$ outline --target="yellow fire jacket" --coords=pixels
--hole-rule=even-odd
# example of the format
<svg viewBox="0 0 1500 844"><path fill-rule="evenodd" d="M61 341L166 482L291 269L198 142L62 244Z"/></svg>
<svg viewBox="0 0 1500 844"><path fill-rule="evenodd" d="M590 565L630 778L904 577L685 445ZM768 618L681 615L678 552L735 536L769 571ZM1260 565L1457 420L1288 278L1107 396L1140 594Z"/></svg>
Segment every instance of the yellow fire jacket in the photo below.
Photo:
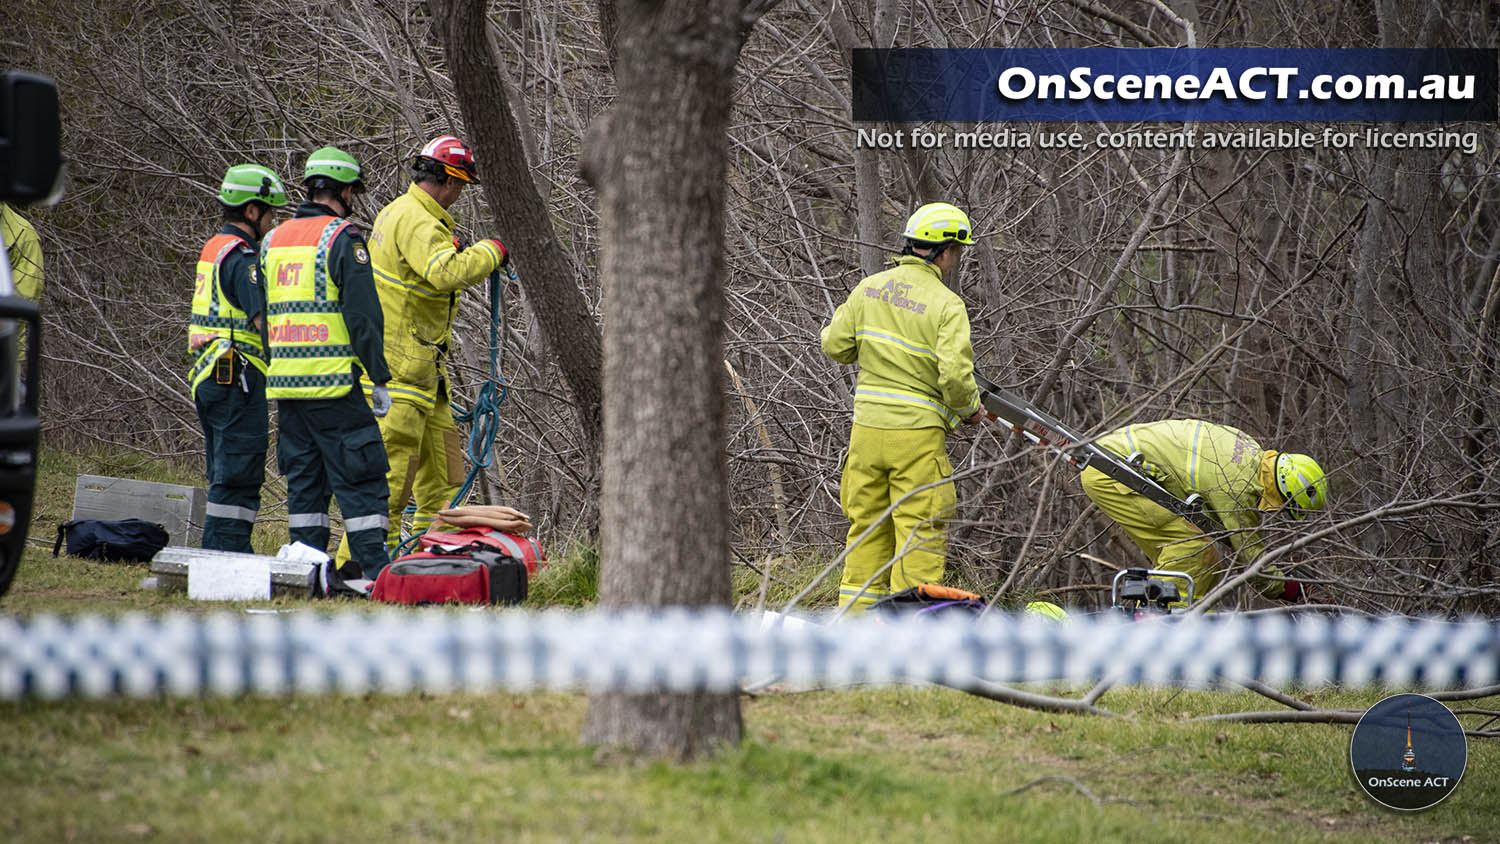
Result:
<svg viewBox="0 0 1500 844"><path fill-rule="evenodd" d="M942 283L940 270L933 264L913 255L894 258L895 267L863 279L836 311L829 325L821 330L822 351L836 362L860 364L854 403L854 423L868 427L894 429L941 427L948 431L979 410L980 400L974 377L969 318L961 298Z"/></svg>
<svg viewBox="0 0 1500 844"><path fill-rule="evenodd" d="M447 382L445 361L457 304L457 294L488 277L501 263L501 252L493 243L484 240L460 251L454 246L454 219L423 189L412 183L407 192L387 205L377 216L369 240L372 265L385 321L385 352L392 375L388 388L393 401L409 401L430 410L435 405L440 381Z"/></svg>
<svg viewBox="0 0 1500 844"><path fill-rule="evenodd" d="M1144 461L1143 467L1170 492L1183 499L1194 493L1201 495L1205 510L1232 532L1228 538L1240 561L1251 562L1263 552L1263 542L1259 532L1260 509L1271 509L1282 503L1272 480L1277 452L1264 450L1253 438L1235 428L1192 419L1178 419L1126 426L1100 437L1097 444L1127 458L1139 451Z"/></svg>
<svg viewBox="0 0 1500 844"><path fill-rule="evenodd" d="M39 301L43 283L43 261L39 238L32 224L4 203L0 203L0 233L7 247L11 265L14 285L20 295L34 302Z"/></svg>

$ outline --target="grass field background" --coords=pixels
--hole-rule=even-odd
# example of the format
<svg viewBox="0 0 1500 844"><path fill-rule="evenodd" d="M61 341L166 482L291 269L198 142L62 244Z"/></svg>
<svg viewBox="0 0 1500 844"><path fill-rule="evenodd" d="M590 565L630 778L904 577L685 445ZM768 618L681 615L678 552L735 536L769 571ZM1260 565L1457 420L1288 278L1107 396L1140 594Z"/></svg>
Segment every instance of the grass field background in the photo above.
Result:
<svg viewBox="0 0 1500 844"><path fill-rule="evenodd" d="M1224 724L1193 719L1216 713L1277 707L1252 693L1117 688L1102 700L1119 718L1074 717L1017 709L944 688L857 688L743 697L747 741L706 761L683 765L639 761L577 742L588 699L581 695L507 693L265 699L167 699L0 703L0 841L945 841L1487 841L1500 837L1499 745L1471 739L1467 773L1453 796L1432 811L1412 815L1385 810L1363 798L1347 766L1350 726ZM0 612L17 615L210 609L185 597L140 589L147 568L50 558L50 544L31 548ZM73 476L80 471L194 482L190 468L129 465L52 453L44 456L34 537L45 540L70 511ZM597 572L592 552L572 547L553 554L557 563L534 583L532 606L587 604ZM1301 692L1320 707L1367 707L1386 691L1324 689ZM816 560L779 567L779 590L805 583ZM252 604L294 611L329 611L298 597ZM258 548L278 545L274 524L260 528ZM736 588L749 597L759 578L740 576ZM1494 698L1463 707L1500 709Z"/></svg>

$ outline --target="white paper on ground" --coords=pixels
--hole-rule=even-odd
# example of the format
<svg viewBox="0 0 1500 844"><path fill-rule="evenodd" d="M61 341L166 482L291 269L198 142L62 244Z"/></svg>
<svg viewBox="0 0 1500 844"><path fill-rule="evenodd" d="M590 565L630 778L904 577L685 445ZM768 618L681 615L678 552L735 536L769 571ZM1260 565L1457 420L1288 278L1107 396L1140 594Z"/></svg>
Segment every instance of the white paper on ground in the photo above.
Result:
<svg viewBox="0 0 1500 844"><path fill-rule="evenodd" d="M779 626L787 630L791 630L822 623L820 620L811 618L787 614L772 610L763 611L760 626L761 631L769 630Z"/></svg>
<svg viewBox="0 0 1500 844"><path fill-rule="evenodd" d="M188 595L190 599L203 600L265 600L271 597L271 583L270 560L263 558L204 558L190 558L188 565Z"/></svg>
<svg viewBox="0 0 1500 844"><path fill-rule="evenodd" d="M276 555L277 559L314 563L328 562L331 558L324 551L314 548L299 541L294 543L281 546Z"/></svg>

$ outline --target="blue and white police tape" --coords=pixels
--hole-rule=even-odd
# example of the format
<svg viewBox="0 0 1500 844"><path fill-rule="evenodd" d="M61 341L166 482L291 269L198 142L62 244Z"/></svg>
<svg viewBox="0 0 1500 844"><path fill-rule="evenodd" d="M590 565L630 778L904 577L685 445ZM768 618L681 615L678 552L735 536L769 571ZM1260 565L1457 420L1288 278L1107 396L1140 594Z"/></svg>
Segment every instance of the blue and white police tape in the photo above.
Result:
<svg viewBox="0 0 1500 844"><path fill-rule="evenodd" d="M1109 677L1119 683L1161 685L1222 685L1244 680L1283 684L1449 688L1489 685L1500 679L1500 624L1487 621L1451 622L1433 619L1254 616L1130 622L1109 617L1077 617L1065 624L1030 618L851 620L833 624L767 624L759 617L716 612L437 611L321 614L308 610L276 615L192 614L16 618L0 616L0 699L178 695L302 694L468 690L731 691L750 681L775 678L804 687L929 682L965 688L988 682L1057 681L1086 683Z"/></svg>

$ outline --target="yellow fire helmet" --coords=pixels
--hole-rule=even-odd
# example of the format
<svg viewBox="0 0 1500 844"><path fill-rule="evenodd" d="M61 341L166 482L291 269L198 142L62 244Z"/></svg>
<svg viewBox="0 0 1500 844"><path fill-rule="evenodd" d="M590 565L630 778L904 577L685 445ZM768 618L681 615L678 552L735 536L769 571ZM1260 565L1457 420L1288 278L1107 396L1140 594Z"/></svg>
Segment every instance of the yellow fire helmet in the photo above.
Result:
<svg viewBox="0 0 1500 844"><path fill-rule="evenodd" d="M1324 472L1316 461L1308 455L1295 453L1282 453L1276 458L1275 473L1278 490L1285 497L1289 511L1294 519L1305 519L1309 511L1323 509L1327 503L1329 484Z"/></svg>
<svg viewBox="0 0 1500 844"><path fill-rule="evenodd" d="M930 203L920 207L908 220L904 234L905 239L924 244L944 244L954 242L962 244L973 244L970 221L967 215L955 206L947 203Z"/></svg>
<svg viewBox="0 0 1500 844"><path fill-rule="evenodd" d="M1067 612L1057 604L1045 601L1032 601L1026 605L1025 610L1026 614L1057 622L1066 622L1070 620Z"/></svg>

